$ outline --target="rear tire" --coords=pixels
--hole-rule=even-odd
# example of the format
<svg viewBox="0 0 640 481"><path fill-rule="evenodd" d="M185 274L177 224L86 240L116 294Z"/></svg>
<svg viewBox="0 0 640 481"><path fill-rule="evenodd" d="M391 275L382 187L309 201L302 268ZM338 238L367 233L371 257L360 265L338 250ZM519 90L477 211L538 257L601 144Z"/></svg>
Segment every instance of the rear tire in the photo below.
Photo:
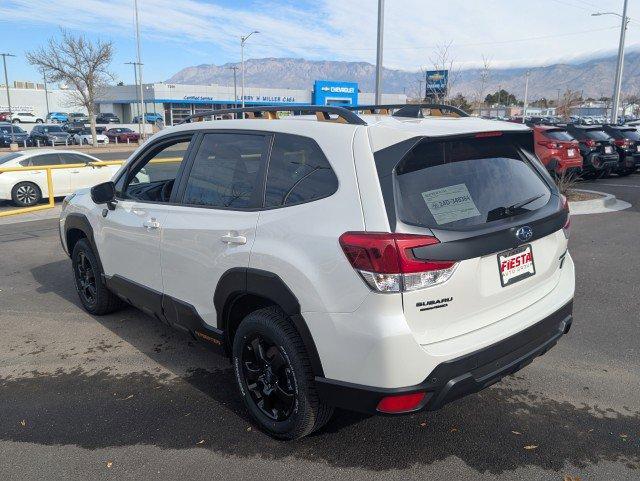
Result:
<svg viewBox="0 0 640 481"><path fill-rule="evenodd" d="M12 202L19 207L30 207L36 205L42 198L42 193L39 187L35 183L29 182L20 182L14 186L11 192Z"/></svg>
<svg viewBox="0 0 640 481"><path fill-rule="evenodd" d="M124 302L117 296L107 289L102 276L97 259L87 239L85 238L78 241L75 245L71 256L76 290L79 296L81 302L86 311L91 314L100 316L114 312L124 306Z"/></svg>
<svg viewBox="0 0 640 481"><path fill-rule="evenodd" d="M245 405L252 417L264 431L275 438L289 440L301 438L320 428L327 423L333 412L333 407L320 402L315 386L314 375L302 340L294 327L286 318L285 314L277 307L270 307L255 311L246 316L236 331L233 342L233 365L241 396Z"/></svg>

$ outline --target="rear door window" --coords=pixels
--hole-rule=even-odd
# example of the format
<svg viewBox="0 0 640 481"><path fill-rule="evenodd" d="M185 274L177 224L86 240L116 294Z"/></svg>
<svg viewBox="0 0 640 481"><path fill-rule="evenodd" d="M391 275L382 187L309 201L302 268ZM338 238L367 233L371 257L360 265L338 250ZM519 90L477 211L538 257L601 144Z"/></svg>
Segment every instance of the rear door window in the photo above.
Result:
<svg viewBox="0 0 640 481"><path fill-rule="evenodd" d="M395 170L396 194L399 219L408 224L438 229L464 229L483 225L493 221L534 211L546 205L552 192L514 143L504 137L492 137L430 142L425 140L418 144L400 161Z"/></svg>
<svg viewBox="0 0 640 481"><path fill-rule="evenodd" d="M270 160L266 186L265 207L277 207L308 202L330 196L338 190L338 180L331 166L320 148L313 139L289 134L276 134Z"/></svg>
<svg viewBox="0 0 640 481"><path fill-rule="evenodd" d="M262 199L264 172L263 166L265 162L269 137L264 135L254 134L213 133L204 135L190 171L182 202L188 205L230 209L248 209L262 207Z"/></svg>

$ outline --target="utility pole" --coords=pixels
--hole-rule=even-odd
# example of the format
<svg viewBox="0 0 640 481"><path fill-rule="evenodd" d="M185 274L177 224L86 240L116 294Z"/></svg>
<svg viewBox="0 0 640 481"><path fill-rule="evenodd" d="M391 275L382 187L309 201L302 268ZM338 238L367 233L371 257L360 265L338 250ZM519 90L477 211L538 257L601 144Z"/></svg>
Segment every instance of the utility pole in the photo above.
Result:
<svg viewBox="0 0 640 481"><path fill-rule="evenodd" d="M237 108L237 79L236 81L238 67L236 66L232 66L228 69L233 70L234 90L234 107ZM235 118L235 113L234 116Z"/></svg>
<svg viewBox="0 0 640 481"><path fill-rule="evenodd" d="M248 38L255 33L258 34L259 32L255 30L245 36L241 36L241 84L242 108L246 107L245 106L245 78L244 57L244 46ZM245 116L243 111L242 116L243 120Z"/></svg>
<svg viewBox="0 0 640 481"><path fill-rule="evenodd" d="M139 18L138 9L138 4L137 0L134 0L135 27L136 29L137 58L137 63L139 82L139 92L141 108L142 126L141 138L143 142L146 138L146 123L144 103L143 83L142 70L141 56L140 37Z"/></svg>
<svg viewBox="0 0 640 481"><path fill-rule="evenodd" d="M384 7L385 3L384 0L378 0L378 12L377 35L377 49L376 64L375 87L375 104L380 105L381 103L381 91L383 56L383 45L384 23Z"/></svg>
<svg viewBox="0 0 640 481"><path fill-rule="evenodd" d="M126 62L125 65L132 65L134 68L134 77L135 87L134 89L136 93L136 116L138 119L138 131L142 138L141 121L141 113L139 100L138 87L138 81L137 72L138 62Z"/></svg>
<svg viewBox="0 0 640 481"><path fill-rule="evenodd" d="M10 96L8 77L7 71L6 58L9 57L15 57L15 55L8 53L0 53L3 58L4 73L5 81L6 93L7 97L9 114L11 119L11 145L13 146L15 143L15 138L14 134L12 112Z"/></svg>
<svg viewBox="0 0 640 481"><path fill-rule="evenodd" d="M47 115L48 116L50 112L49 103L46 74L43 69L42 73L44 85L45 94L45 98Z"/></svg>
<svg viewBox="0 0 640 481"><path fill-rule="evenodd" d="M627 15L628 0L624 0L622 15L612 12L601 12L593 13L592 16L613 15L617 16L621 18L620 36L618 50L616 73L614 83L613 102L611 114L611 123L616 124L618 120L618 110L619 106L624 58L625 39L627 27L630 19Z"/></svg>
<svg viewBox="0 0 640 481"><path fill-rule="evenodd" d="M525 118L527 109L528 101L528 86L529 82L530 70L527 70L526 75L525 86L524 101L523 106L522 123L525 123Z"/></svg>

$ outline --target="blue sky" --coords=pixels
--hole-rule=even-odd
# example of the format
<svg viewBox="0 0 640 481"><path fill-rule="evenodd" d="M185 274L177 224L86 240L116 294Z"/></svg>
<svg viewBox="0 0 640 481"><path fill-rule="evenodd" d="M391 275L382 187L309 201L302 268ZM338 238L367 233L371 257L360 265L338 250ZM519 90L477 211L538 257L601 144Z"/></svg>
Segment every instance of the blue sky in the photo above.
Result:
<svg viewBox="0 0 640 481"><path fill-rule="evenodd" d="M310 59L347 60L375 62L376 0L139 0L142 31L142 51L146 82L165 80L183 67L207 63L218 64L240 60L239 36L255 29L261 32L248 41L245 53L248 58L292 56ZM480 65L484 55L494 68L524 65L539 65L609 54L616 50L619 32L619 18L612 16L591 17L591 13L597 11L621 12L623 0L386 0L385 66L413 70L433 66L435 47L452 41L451 58L462 68ZM39 47L63 28L114 43L115 57L111 69L121 81L132 83L132 67L123 64L134 59L135 47L132 0L0 0L0 51L14 53L18 57L10 60L10 80L35 80L39 76L24 58L24 52ZM631 0L629 14L634 19L629 26L627 44L632 48L640 44L640 3Z"/></svg>

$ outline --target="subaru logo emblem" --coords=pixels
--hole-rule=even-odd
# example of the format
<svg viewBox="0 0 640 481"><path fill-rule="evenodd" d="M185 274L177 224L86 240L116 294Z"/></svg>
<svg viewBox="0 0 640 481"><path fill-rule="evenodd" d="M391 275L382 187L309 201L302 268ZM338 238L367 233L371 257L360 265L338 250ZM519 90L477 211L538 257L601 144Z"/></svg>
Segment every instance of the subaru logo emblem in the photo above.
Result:
<svg viewBox="0 0 640 481"><path fill-rule="evenodd" d="M533 235L533 231L531 227L529 226L523 226L517 230L515 234L518 239L523 242L529 241L532 237Z"/></svg>

